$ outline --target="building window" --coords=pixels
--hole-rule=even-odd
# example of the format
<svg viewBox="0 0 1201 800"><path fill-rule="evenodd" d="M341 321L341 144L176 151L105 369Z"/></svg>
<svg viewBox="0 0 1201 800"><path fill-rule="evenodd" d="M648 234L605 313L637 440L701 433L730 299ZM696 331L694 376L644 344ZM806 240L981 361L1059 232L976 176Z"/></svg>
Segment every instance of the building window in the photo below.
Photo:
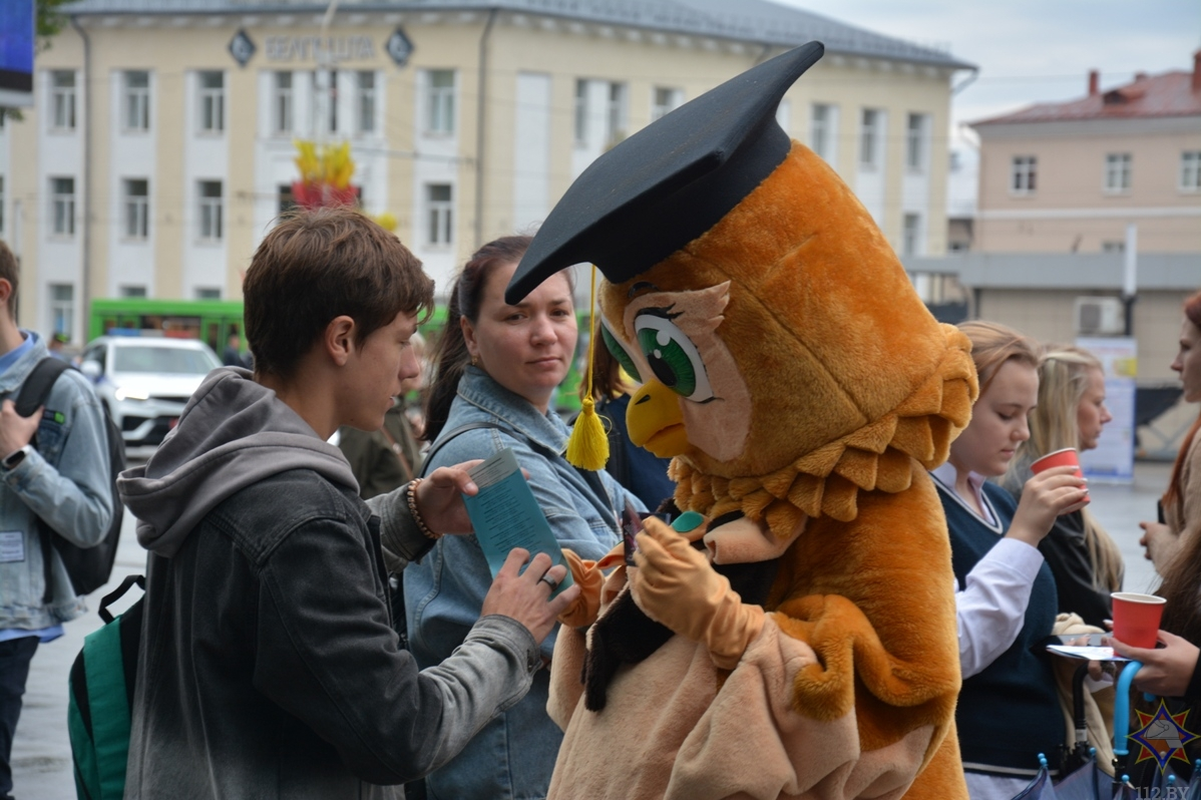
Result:
<svg viewBox="0 0 1201 800"><path fill-rule="evenodd" d="M1180 188L1185 191L1196 191L1201 190L1201 151L1186 151L1181 154Z"/></svg>
<svg viewBox="0 0 1201 800"><path fill-rule="evenodd" d="M811 147L815 154L824 159L829 160L831 149L833 114L831 106L826 104L812 104L810 130L810 137Z"/></svg>
<svg viewBox="0 0 1201 800"><path fill-rule="evenodd" d="M213 287L197 287L195 290L195 297L199 300L221 300L221 289Z"/></svg>
<svg viewBox="0 0 1201 800"><path fill-rule="evenodd" d="M126 238L133 239L148 239L149 225L149 212L148 179L125 179L123 183L123 202L125 214L124 225L124 233Z"/></svg>
<svg viewBox="0 0 1201 800"><path fill-rule="evenodd" d="M5 228L5 218L4 214L6 205L5 202L5 187L4 176L0 175L0 235L3 235Z"/></svg>
<svg viewBox="0 0 1201 800"><path fill-rule="evenodd" d="M862 109L860 137L860 163L863 168L874 169L878 166L878 153L880 134L880 111L873 109Z"/></svg>
<svg viewBox="0 0 1201 800"><path fill-rule="evenodd" d="M1126 153L1107 154L1105 164L1105 191L1111 193L1120 193L1129 191L1131 183L1131 154Z"/></svg>
<svg viewBox="0 0 1201 800"><path fill-rule="evenodd" d="M427 74L427 109L426 132L436 134L452 134L454 130L454 92L455 72L451 70L428 70Z"/></svg>
<svg viewBox="0 0 1201 800"><path fill-rule="evenodd" d="M427 210L428 228L427 244L437 246L450 245L452 241L452 224L453 212L452 187L448 184L431 184L426 186L427 192Z"/></svg>
<svg viewBox="0 0 1201 800"><path fill-rule="evenodd" d="M373 133L376 129L376 74L372 71L359 71L357 75L357 107L358 129L359 133Z"/></svg>
<svg viewBox="0 0 1201 800"><path fill-rule="evenodd" d="M72 237L75 232L75 182L73 178L65 177L50 178L51 188L51 210L52 232L55 236L64 237Z"/></svg>
<svg viewBox="0 0 1201 800"><path fill-rule="evenodd" d="M220 71L203 71L198 73L199 119L200 131L208 133L218 133L224 131L224 73Z"/></svg>
<svg viewBox="0 0 1201 800"><path fill-rule="evenodd" d="M902 251L903 255L908 256L917 255L920 237L920 230L921 218L919 214L913 213L905 213L903 219L903 234Z"/></svg>
<svg viewBox="0 0 1201 800"><path fill-rule="evenodd" d="M908 115L906 146L906 164L909 172L922 172L925 168L926 146L926 136L928 115L912 113Z"/></svg>
<svg viewBox="0 0 1201 800"><path fill-rule="evenodd" d="M199 237L202 241L213 242L220 241L223 237L222 200L222 183L218 181L200 181L198 185L199 225Z"/></svg>
<svg viewBox="0 0 1201 800"><path fill-rule="evenodd" d="M67 131L74 130L76 126L76 94L75 90L76 82L75 72L57 70L51 72L52 112L52 130Z"/></svg>
<svg viewBox="0 0 1201 800"><path fill-rule="evenodd" d="M1101 250L1103 253L1116 254L1121 254L1125 252L1125 242L1121 240L1116 240L1112 241L1103 241L1101 245Z"/></svg>
<svg viewBox="0 0 1201 800"><path fill-rule="evenodd" d="M588 140L588 106L587 102L588 90L588 81L584 79L577 79L574 102L574 136L576 144L585 145Z"/></svg>
<svg viewBox="0 0 1201 800"><path fill-rule="evenodd" d="M280 184L277 189L278 207L278 214L282 216L298 206L295 200L291 184Z"/></svg>
<svg viewBox="0 0 1201 800"><path fill-rule="evenodd" d="M128 131L148 131L150 124L150 102L149 71L125 71L123 75L124 128Z"/></svg>
<svg viewBox="0 0 1201 800"><path fill-rule="evenodd" d="M606 144L612 146L626 137L626 88L625 83L611 82L608 89L607 117Z"/></svg>
<svg viewBox="0 0 1201 800"><path fill-rule="evenodd" d="M653 87L653 99L651 115L651 122L657 120L681 105L683 98L683 93L681 89L662 87Z"/></svg>
<svg viewBox="0 0 1201 800"><path fill-rule="evenodd" d="M290 135L293 130L293 76L291 72L279 71L274 74L274 79L272 103L272 130L275 135Z"/></svg>
<svg viewBox="0 0 1201 800"><path fill-rule="evenodd" d="M49 284L50 309L49 314L53 333L65 335L69 339L73 338L74 304L74 287L70 284Z"/></svg>
<svg viewBox="0 0 1201 800"><path fill-rule="evenodd" d="M337 70L316 70L312 74L314 129L330 134L338 132Z"/></svg>
<svg viewBox="0 0 1201 800"><path fill-rule="evenodd" d="M1011 163L1011 194L1030 194L1036 191L1037 161L1036 156L1014 156Z"/></svg>
<svg viewBox="0 0 1201 800"><path fill-rule="evenodd" d="M147 288L143 285L123 285L119 287L119 295L123 298L147 298Z"/></svg>

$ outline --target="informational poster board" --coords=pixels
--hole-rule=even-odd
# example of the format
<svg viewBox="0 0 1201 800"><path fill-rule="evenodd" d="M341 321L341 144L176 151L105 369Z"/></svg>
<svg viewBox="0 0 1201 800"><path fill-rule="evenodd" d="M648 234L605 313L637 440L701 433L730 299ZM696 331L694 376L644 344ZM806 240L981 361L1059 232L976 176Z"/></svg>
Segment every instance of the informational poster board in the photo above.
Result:
<svg viewBox="0 0 1201 800"><path fill-rule="evenodd" d="M1096 449L1082 453L1080 459L1086 475L1091 480L1104 483L1132 483L1135 445L1135 397L1137 370L1137 343L1133 337L1077 338L1077 346L1089 351L1101 361L1105 372L1106 404L1113 418L1103 429Z"/></svg>

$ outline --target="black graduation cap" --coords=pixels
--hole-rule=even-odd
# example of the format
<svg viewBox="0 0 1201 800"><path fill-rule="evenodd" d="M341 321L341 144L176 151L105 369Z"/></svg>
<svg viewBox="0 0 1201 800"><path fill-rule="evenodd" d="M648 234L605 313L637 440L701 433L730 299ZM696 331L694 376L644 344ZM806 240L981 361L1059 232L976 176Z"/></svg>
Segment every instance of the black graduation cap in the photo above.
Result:
<svg viewBox="0 0 1201 800"><path fill-rule="evenodd" d="M709 230L783 162L791 147L790 139L774 118L785 91L825 53L821 42L810 42L750 69L676 109L604 153L577 178L545 220L520 263L506 292L506 303L517 303L554 272L580 262L593 262L611 282L620 283L644 271Z"/></svg>

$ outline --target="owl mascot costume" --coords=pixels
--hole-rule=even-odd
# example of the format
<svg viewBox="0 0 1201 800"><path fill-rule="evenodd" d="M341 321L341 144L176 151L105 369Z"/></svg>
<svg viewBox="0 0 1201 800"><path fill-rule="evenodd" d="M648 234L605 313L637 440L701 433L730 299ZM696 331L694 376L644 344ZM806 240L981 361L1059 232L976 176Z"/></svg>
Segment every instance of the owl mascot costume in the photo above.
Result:
<svg viewBox="0 0 1201 800"><path fill-rule="evenodd" d="M630 403L627 421L632 441L671 461L678 515L670 525L649 519L630 567L617 551L597 564L566 554L584 593L563 617L552 664L550 716L566 730L549 797L623 800L749 798L958 800L967 797L953 719L960 678L952 566L945 520L928 472L946 459L951 441L967 424L978 389L967 339L931 316L869 214L829 165L780 129L774 115L786 90L823 54L816 41L762 63L656 121L600 157L572 185L541 228L505 292L514 304L552 273L580 262L593 262L606 278L599 291L605 342L641 387Z"/></svg>

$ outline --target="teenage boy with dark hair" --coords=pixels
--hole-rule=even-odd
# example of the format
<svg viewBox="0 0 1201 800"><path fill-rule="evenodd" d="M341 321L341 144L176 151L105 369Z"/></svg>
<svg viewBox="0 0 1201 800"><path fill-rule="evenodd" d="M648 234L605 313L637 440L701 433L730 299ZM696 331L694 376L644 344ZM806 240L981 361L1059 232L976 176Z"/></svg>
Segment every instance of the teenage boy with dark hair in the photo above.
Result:
<svg viewBox="0 0 1201 800"><path fill-rule="evenodd" d="M26 418L16 414L14 400L35 366L49 355L45 341L36 334L16 326L16 299L19 283L18 265L12 251L0 240L0 397L4 398L0 411L0 799L7 800L12 790L11 749L31 660L39 644L63 635L62 623L84 614L83 600L77 597L58 551L43 538L38 519L78 547L99 545L108 529L113 511L105 421L102 408L87 379L72 369L58 376L43 408ZM30 443L37 433L37 449Z"/></svg>
<svg viewBox="0 0 1201 800"><path fill-rule="evenodd" d="M346 460L326 440L340 424L377 430L402 383L419 370L408 341L432 303L433 285L411 253L391 234L350 209L325 209L284 218L257 249L244 281L245 334L256 357L254 376L230 367L213 371L190 400L177 427L144 467L125 473L120 484L124 500L139 519L138 540L151 551L126 786L126 797L223 797L354 798L400 796L387 787L417 778L449 760L486 721L524 696L541 661L537 647L576 592L574 587L547 602L565 572L540 553L519 576L527 552L515 549L489 591L480 620L461 649L439 666L420 672L391 629L381 542L405 559L420 557L439 534L470 529L459 493L476 491L461 464L376 499L384 523L363 504Z"/></svg>

